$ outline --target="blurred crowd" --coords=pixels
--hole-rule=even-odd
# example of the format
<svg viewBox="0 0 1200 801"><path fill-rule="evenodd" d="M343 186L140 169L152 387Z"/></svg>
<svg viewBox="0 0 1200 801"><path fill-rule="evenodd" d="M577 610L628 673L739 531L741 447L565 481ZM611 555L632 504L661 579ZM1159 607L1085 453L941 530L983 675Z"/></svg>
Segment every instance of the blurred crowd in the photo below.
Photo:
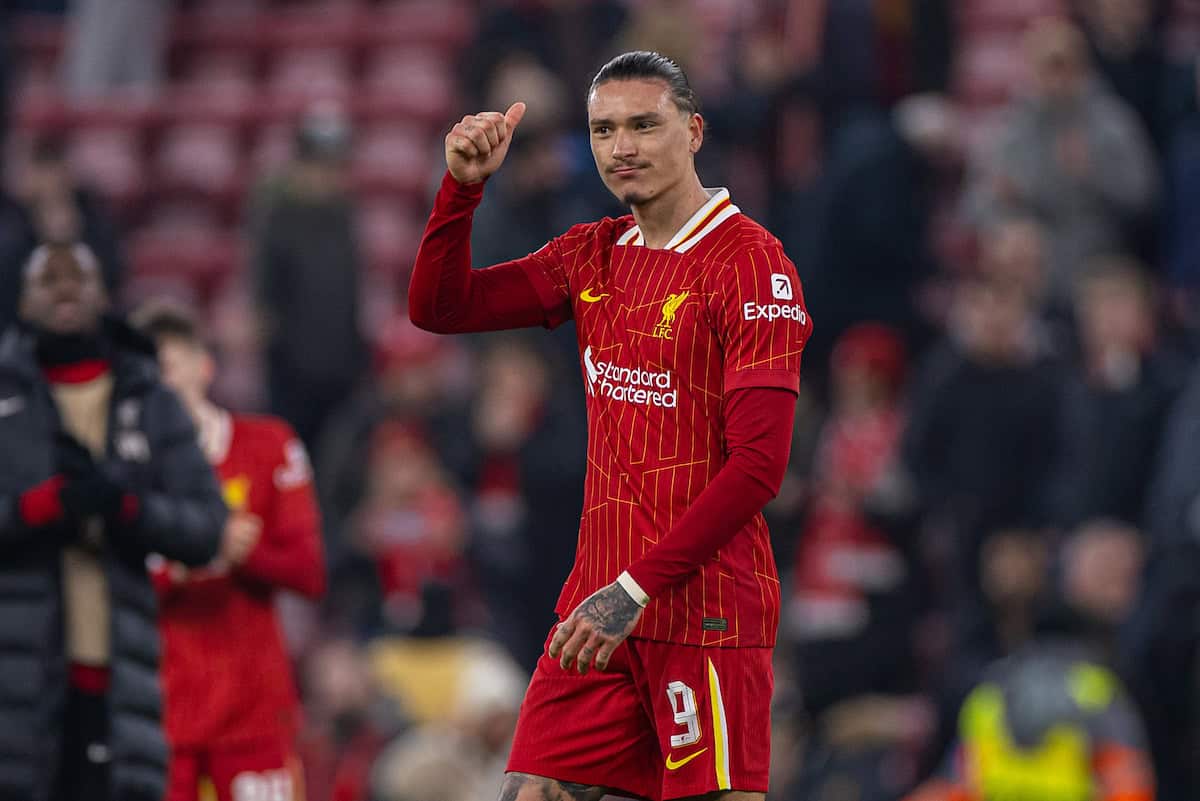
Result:
<svg viewBox="0 0 1200 801"><path fill-rule="evenodd" d="M18 2L0 15L1 122L9 131L0 208L0 320L12 320L22 259L37 240L81 239L93 245L111 293L128 306L167 290L204 311L223 366L217 400L238 409L266 409L289 419L313 453L331 574L329 597L317 607L290 600L281 607L303 686L307 796L318 801L462 801L493 798L524 684L552 622L553 601L573 559L585 461L583 392L572 330L444 339L416 330L402 315L407 265L441 169L440 134L462 113L525 101L529 109L504 169L490 181L473 230L474 263L481 266L531 252L575 222L621 212L593 173L582 93L596 67L621 49L657 49L680 61L702 100L707 129L698 170L780 238L797 266L817 329L807 348L789 478L767 512L786 591L777 662L772 800L1196 799L1200 782L1200 2L1177 0L484 0L463 3L239 0ZM339 59L311 61L276 158L241 161L232 201L210 187L181 191L154 168L131 190L102 169L73 124L101 108L174 101L183 94L180 20L334 20L307 34L316 46L348 29L340 20L435 13L451 17L460 41L442 42L448 87L429 108L446 110L402 153L362 132L411 121L404 103L381 110L348 102ZM428 42L390 44L406 68L380 86L402 98L438 80L412 69ZM223 240L188 235L203 212L233 233L233 255L213 279ZM416 160L416 191L384 179L400 158ZM232 50L279 45L227 37ZM155 11L156 24L111 28ZM40 86L50 51L54 88ZM278 135L278 118L253 124Z"/></svg>

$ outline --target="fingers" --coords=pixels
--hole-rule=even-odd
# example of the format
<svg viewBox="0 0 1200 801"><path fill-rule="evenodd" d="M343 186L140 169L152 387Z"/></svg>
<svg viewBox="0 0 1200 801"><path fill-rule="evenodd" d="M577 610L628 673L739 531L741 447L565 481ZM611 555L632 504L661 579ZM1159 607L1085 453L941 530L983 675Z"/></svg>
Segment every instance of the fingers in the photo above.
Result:
<svg viewBox="0 0 1200 801"><path fill-rule="evenodd" d="M576 659L578 672L582 675L586 675L592 663L593 659L602 647L604 641L602 637L599 633L592 633L580 649Z"/></svg>
<svg viewBox="0 0 1200 801"><path fill-rule="evenodd" d="M567 620L558 624L548 650L548 655L553 659L558 659L564 646L573 632L574 628L572 620Z"/></svg>
<svg viewBox="0 0 1200 801"><path fill-rule="evenodd" d="M513 104L504 114L497 112L482 112L477 114L464 116L461 121L452 128L446 139L447 148L469 159L481 158L486 159L493 151L506 143L513 128L519 123L525 112L525 103L518 102Z"/></svg>
<svg viewBox="0 0 1200 801"><path fill-rule="evenodd" d="M606 670L613 653L619 644L619 641L609 637L602 642L595 657L595 666L597 670L602 672Z"/></svg>
<svg viewBox="0 0 1200 801"><path fill-rule="evenodd" d="M575 664L579 654L593 634L587 626L580 625L563 646L560 665L563 670L570 671Z"/></svg>
<svg viewBox="0 0 1200 801"><path fill-rule="evenodd" d="M447 135L446 142L447 149L452 152L457 153L467 159L475 159L481 157L478 150L468 137L462 134L458 133L459 126L455 126L455 128Z"/></svg>

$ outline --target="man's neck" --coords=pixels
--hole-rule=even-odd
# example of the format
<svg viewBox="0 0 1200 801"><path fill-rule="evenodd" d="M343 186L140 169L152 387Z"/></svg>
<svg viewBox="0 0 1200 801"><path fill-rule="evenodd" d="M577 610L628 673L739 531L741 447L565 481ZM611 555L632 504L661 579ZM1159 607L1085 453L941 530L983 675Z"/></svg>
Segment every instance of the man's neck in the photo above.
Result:
<svg viewBox="0 0 1200 801"><path fill-rule="evenodd" d="M693 174L679 185L668 190L647 203L633 206L631 210L641 232L645 247L656 249L664 248L679 230L709 199L697 175Z"/></svg>

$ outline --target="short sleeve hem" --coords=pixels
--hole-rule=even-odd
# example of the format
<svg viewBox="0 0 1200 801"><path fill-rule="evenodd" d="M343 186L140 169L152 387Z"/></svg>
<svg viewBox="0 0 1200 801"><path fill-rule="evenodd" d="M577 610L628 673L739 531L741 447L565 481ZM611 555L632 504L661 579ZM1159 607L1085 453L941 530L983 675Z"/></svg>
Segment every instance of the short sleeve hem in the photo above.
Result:
<svg viewBox="0 0 1200 801"><path fill-rule="evenodd" d="M750 388L775 388L784 389L799 395L800 382L799 375L789 370L769 369L744 369L726 371L724 379L724 392L728 393L736 390Z"/></svg>

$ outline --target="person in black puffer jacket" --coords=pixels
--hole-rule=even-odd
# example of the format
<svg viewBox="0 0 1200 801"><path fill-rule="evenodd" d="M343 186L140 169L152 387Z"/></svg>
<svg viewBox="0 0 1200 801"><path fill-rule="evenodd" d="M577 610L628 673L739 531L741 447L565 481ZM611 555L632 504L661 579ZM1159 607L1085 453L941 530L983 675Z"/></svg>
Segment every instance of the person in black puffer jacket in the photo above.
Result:
<svg viewBox="0 0 1200 801"><path fill-rule="evenodd" d="M104 315L107 303L95 257L86 246L75 244L37 247L24 268L20 319L0 340L0 550L0 801L141 801L157 801L164 796L167 750L160 726L159 646L155 595L144 565L151 552L190 565L205 565L215 556L226 510L214 476L201 451L189 417L158 376L153 346L119 321Z"/></svg>

